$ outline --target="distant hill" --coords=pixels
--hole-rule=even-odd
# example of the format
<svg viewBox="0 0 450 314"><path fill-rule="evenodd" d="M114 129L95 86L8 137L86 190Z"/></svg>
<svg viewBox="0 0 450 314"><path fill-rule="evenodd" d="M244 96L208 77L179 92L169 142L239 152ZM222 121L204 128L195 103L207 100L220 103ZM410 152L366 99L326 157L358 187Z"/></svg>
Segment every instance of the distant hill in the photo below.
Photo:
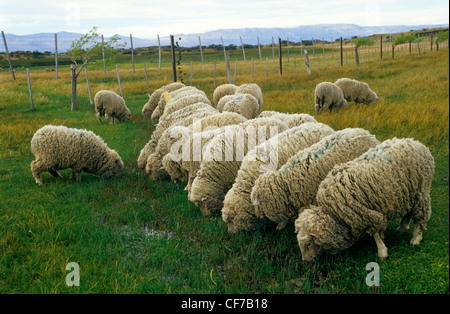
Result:
<svg viewBox="0 0 450 314"><path fill-rule="evenodd" d="M292 42L299 42L300 40L323 39L329 41L338 37L349 38L353 36L367 36L375 34L383 34L407 32L411 30L418 30L436 28L449 27L449 24L424 25L404 25L382 26L361 26L353 24L319 24L315 25L305 25L289 28L254 28L222 29L195 34L175 34L176 39L181 38L179 42L180 46L190 47L199 45L198 37L201 37L202 45L221 44L220 38L222 37L225 45L234 44L240 46L240 36L245 44L257 44L258 36L261 44L270 44L273 36L276 44L278 36L284 40L288 38ZM26 35L18 35L5 33L9 51L38 51L42 52L47 51L54 52L54 33L41 33ZM81 37L83 34L67 32L58 32L58 52L64 52L69 48L72 41ZM153 46L158 45L156 33L153 38L138 38L133 36L133 44L134 48ZM169 37L160 37L161 45L170 45ZM130 48L130 40L129 36L121 36L123 41L127 42L127 48ZM0 46L0 52L5 52L3 42Z"/></svg>

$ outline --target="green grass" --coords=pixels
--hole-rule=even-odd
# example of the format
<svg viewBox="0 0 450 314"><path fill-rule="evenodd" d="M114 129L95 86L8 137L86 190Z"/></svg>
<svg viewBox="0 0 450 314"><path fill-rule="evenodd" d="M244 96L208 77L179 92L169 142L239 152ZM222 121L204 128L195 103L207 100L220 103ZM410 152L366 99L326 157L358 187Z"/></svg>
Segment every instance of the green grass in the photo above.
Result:
<svg viewBox="0 0 450 314"><path fill-rule="evenodd" d="M394 137L414 137L429 147L436 161L436 170L431 192L433 213L421 244L413 249L408 245L412 233L399 234L395 232L398 221L390 222L385 234L385 242L389 250L389 259L379 261L374 240L366 236L348 250L336 255L323 254L313 263L303 263L292 225L281 231L275 231L273 225L251 232L228 233L220 215L205 219L193 203L188 201L184 183L152 182L137 169L136 161L141 149L150 138L155 126L141 115L142 106L148 101L142 63L137 64L135 74L131 74L131 65L120 65L122 85L127 103L133 114L129 122L113 125L99 124L90 104L84 81L80 75L77 111L70 111L70 79L67 69L62 67L59 81L54 80L54 74L37 69L31 72L36 111L30 111L26 79L22 71L16 73L17 81L13 82L7 72L0 73L0 293L448 293L449 237L449 183L440 179L449 175L448 124L449 84L448 49L419 56L405 56L399 59L364 63L360 66L324 67L309 76L304 73L304 65L298 62L296 74L291 61L282 76L278 74L277 64L271 65L269 77L265 76L265 65L255 65L256 74L252 80L250 64L240 66L236 84L253 81L263 88L265 110L313 113L314 86L321 81L333 81L339 77L352 77L368 82L381 98L377 106L359 108L351 104L346 110L329 115L320 115L316 118L336 129L348 127L364 127L382 140ZM43 173L44 186L36 186L30 171L30 162L34 159L30 149L30 140L35 131L47 123L92 130L121 155L126 167L120 177L105 179L82 173L82 182L68 180L70 170L61 171L64 178L58 179ZM104 79L102 70L93 68L89 75L92 91L108 88L119 92L114 71L110 70ZM212 97L212 63L207 63L203 71L197 57L194 84ZM368 287L365 283L368 262L379 262L381 273L381 287ZM166 65L160 73L152 67L149 84L152 91L171 80L170 68ZM67 262L77 262L80 266L80 287L68 287L65 283ZM217 85L227 81L223 65L218 66Z"/></svg>

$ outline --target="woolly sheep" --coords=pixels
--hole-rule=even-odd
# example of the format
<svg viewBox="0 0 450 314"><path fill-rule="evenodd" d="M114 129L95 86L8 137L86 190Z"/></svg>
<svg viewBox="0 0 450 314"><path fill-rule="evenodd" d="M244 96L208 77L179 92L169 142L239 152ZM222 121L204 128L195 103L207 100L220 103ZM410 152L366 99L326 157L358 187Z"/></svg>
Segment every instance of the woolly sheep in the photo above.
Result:
<svg viewBox="0 0 450 314"><path fill-rule="evenodd" d="M369 104L376 104L379 99L376 93L372 91L367 83L347 78L340 78L334 83L339 87L340 87L343 93L344 97L347 101L354 101L357 105L358 103Z"/></svg>
<svg viewBox="0 0 450 314"><path fill-rule="evenodd" d="M102 123L101 117L104 116L106 121L111 124L115 122L116 118L119 121L123 122L127 120L131 117L131 113L125 103L124 99L113 91L106 90L102 90L97 92L94 98L96 116L99 122Z"/></svg>
<svg viewBox="0 0 450 314"><path fill-rule="evenodd" d="M282 112L271 110L263 110L265 111L261 111L259 115L256 117L261 118L265 118L270 117L276 114L280 114Z"/></svg>
<svg viewBox="0 0 450 314"><path fill-rule="evenodd" d="M255 215L261 219L266 217L270 220L278 223L277 230L285 227L287 223L292 222L298 217L298 213L306 206L314 204L316 194L320 183L326 176L333 166L354 159L379 143L374 136L367 131L359 128L348 128L328 135L316 143L292 156L279 170L261 175L255 183L251 193L251 199L255 207Z"/></svg>
<svg viewBox="0 0 450 314"><path fill-rule="evenodd" d="M251 119L256 118L259 112L259 107L258 100L253 96L249 94L235 94L232 99L227 102L224 106L221 112L235 112L240 114L246 118Z"/></svg>
<svg viewBox="0 0 450 314"><path fill-rule="evenodd" d="M409 228L410 220L414 220L414 230L410 244L414 246L419 244L431 214L430 190L434 172L434 160L428 148L419 142L409 138L405 139L394 139L386 141L371 149L356 159L334 167L320 185L317 195L317 206L312 206L304 210L295 222L297 237L303 260L311 261L324 250L334 254L350 247L362 236L366 233L373 237L377 245L379 259L387 258L387 248L382 240L388 220L402 218L398 231L404 231Z"/></svg>
<svg viewBox="0 0 450 314"><path fill-rule="evenodd" d="M278 113L271 115L272 118L276 118L282 121L287 124L290 128L301 125L308 122L317 122L317 120L312 116L308 114L300 113L295 113L291 114L287 113Z"/></svg>
<svg viewBox="0 0 450 314"><path fill-rule="evenodd" d="M176 153L178 157L180 153L181 145L177 151L176 147L167 154L163 159L163 165L173 181L189 181L185 189L189 191L192 182L196 175L198 169L203 158L203 147L214 137L218 134L224 132L224 126L241 124L247 120L244 117L236 113L230 112L224 112L206 117L199 120L187 127L174 127L170 128L169 135L172 139L173 144L175 141L184 140L183 146L188 144L189 150L189 156L180 160L176 160L180 158L173 158L172 153Z"/></svg>
<svg viewBox="0 0 450 314"><path fill-rule="evenodd" d="M145 168L146 172L152 180L164 180L171 179L167 172L164 168L162 164L162 160L165 155L169 152L171 144L171 139L163 135L167 130L162 134L162 135L158 142L154 152L148 156L147 161ZM192 111L182 119L177 122L176 125L181 126L187 126L191 124L196 120L205 117L219 113L216 109L211 106L206 107L202 108Z"/></svg>
<svg viewBox="0 0 450 314"><path fill-rule="evenodd" d="M227 102L233 99L235 95L234 94L232 95L228 95L222 96L216 105L216 107L219 112L223 112L223 108Z"/></svg>
<svg viewBox="0 0 450 314"><path fill-rule="evenodd" d="M263 172L274 171L280 168L288 159L299 151L317 142L327 135L331 134L335 131L328 126L321 123L306 123L299 126L288 129L271 138L262 144L256 147L246 155L237 174L236 179L232 187L225 196L222 212L222 219L227 223L228 231L232 233L242 230L252 230L268 221L256 217L250 194L256 180Z"/></svg>
<svg viewBox="0 0 450 314"><path fill-rule="evenodd" d="M315 110L316 116L321 108L324 112L327 111L331 112L333 108L334 109L339 109L347 107L348 104L344 97L342 90L336 85L330 82L322 82L317 84L315 90Z"/></svg>
<svg viewBox="0 0 450 314"><path fill-rule="evenodd" d="M236 85L232 84L223 84L216 87L213 93L213 102L216 106L217 110L218 109L217 106L220 100L223 96L230 95L234 95L238 87Z"/></svg>
<svg viewBox="0 0 450 314"><path fill-rule="evenodd" d="M205 103L211 104L205 93L203 91L199 90L195 87L191 86L186 86L169 93L165 91L161 96L157 106L153 112L151 116L151 120L156 124L159 120L159 119L164 113L166 105L169 101L176 101L187 96L202 94L200 95L204 96L197 101L197 102L201 101ZM187 106L196 102L191 100L184 103Z"/></svg>
<svg viewBox="0 0 450 314"><path fill-rule="evenodd" d="M161 96L163 92L170 92L181 88L185 86L183 83L179 82L174 82L161 87L157 89L150 95L149 100L143 107L142 112L145 118L151 118L151 116L153 112L157 106Z"/></svg>
<svg viewBox="0 0 450 314"><path fill-rule="evenodd" d="M81 180L81 172L83 171L97 176L108 177L119 174L122 170L124 166L121 158L115 150L110 149L102 139L91 131L77 129L60 126L46 125L38 130L33 136L31 142L31 150L36 159L31 162L30 168L37 184L43 185L41 173L45 171L49 172L53 177L61 177L58 171L63 169L72 168L70 179L75 173L77 182Z"/></svg>
<svg viewBox="0 0 450 314"><path fill-rule="evenodd" d="M253 83L245 83L241 85L236 89L235 94L249 94L253 96L257 99L259 106L258 112L262 110L263 104L263 96L261 88L257 84Z"/></svg>
<svg viewBox="0 0 450 314"><path fill-rule="evenodd" d="M210 105L202 103L196 103L198 104L191 105L178 110L169 115L164 121L157 123L155 128L148 143L143 147L137 160L138 167L142 170L145 169L147 161L149 155L153 153L156 147L161 136L167 128L177 123L188 116L194 111L204 108L213 109Z"/></svg>
<svg viewBox="0 0 450 314"><path fill-rule="evenodd" d="M247 121L239 125L233 126L228 126L225 133L217 135L205 148L205 152L204 157L196 176L192 183L189 199L196 204L205 216L209 216L211 213L221 211L223 204L223 200L227 192L231 187L234 181L242 161L248 151L252 149L256 146L256 135L261 143L275 135L276 132L282 132L288 129L287 125L277 119L265 118L247 120Z"/></svg>
<svg viewBox="0 0 450 314"><path fill-rule="evenodd" d="M211 105L211 103L208 98L203 94L197 93L189 94L184 94L180 97L175 97L168 101L164 109L163 113L159 118L159 120L163 120L172 113L178 110L193 104L198 103L205 103L209 105Z"/></svg>

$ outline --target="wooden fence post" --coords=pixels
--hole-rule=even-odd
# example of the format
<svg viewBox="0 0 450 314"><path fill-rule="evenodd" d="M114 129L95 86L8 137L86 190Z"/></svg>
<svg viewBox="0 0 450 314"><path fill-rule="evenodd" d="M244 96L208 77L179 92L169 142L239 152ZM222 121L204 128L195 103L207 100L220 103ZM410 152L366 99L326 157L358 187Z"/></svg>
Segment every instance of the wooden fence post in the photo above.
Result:
<svg viewBox="0 0 450 314"><path fill-rule="evenodd" d="M116 69L118 82L120 90L120 91L122 98L124 98L123 95L123 93L121 85L120 78L119 74L118 65L116 65Z"/></svg>
<svg viewBox="0 0 450 314"><path fill-rule="evenodd" d="M134 75L135 71L134 55L133 41L132 36L132 35L131 33L130 36L130 40L131 50L132 66L132 72Z"/></svg>
<svg viewBox="0 0 450 314"><path fill-rule="evenodd" d="M204 70L204 62L202 48L201 40L200 36L198 36L199 42L199 46L200 52L202 63L202 70Z"/></svg>
<svg viewBox="0 0 450 314"><path fill-rule="evenodd" d="M159 64L158 70L161 71L161 47L159 34L157 34L158 48ZM173 46L173 37L171 34L171 43ZM174 74L175 80L176 78L176 69ZM172 56L174 59L174 52ZM174 65L174 62L173 63Z"/></svg>
<svg viewBox="0 0 450 314"><path fill-rule="evenodd" d="M31 84L30 79L29 70L30 69L26 68L27 79L28 83L29 92L31 104L31 108L34 112L35 111L33 99L32 92Z"/></svg>
<svg viewBox="0 0 450 314"><path fill-rule="evenodd" d="M241 35L240 37L241 47L242 47L244 62L246 66L246 58L244 45L242 39Z"/></svg>
<svg viewBox="0 0 450 314"><path fill-rule="evenodd" d="M190 86L192 86L193 72L193 62L191 59L191 63L190 76Z"/></svg>
<svg viewBox="0 0 450 314"><path fill-rule="evenodd" d="M230 84L232 84L232 80L230 67L230 63L229 61L230 57L230 53L228 52L226 52L226 56L225 58L227 74L228 82Z"/></svg>
<svg viewBox="0 0 450 314"><path fill-rule="evenodd" d="M216 85L216 60L214 60L214 76L213 74L214 80L213 78L214 88Z"/></svg>
<svg viewBox="0 0 450 314"><path fill-rule="evenodd" d="M170 35L171 48L172 62L172 66L173 82L175 82L177 81L176 72L176 66L175 55L175 51L174 36L172 35ZM159 36L158 34L158 38L159 40Z"/></svg>
<svg viewBox="0 0 450 314"><path fill-rule="evenodd" d="M275 57L274 52L274 38L272 35L272 49L273 63L275 62L275 58L274 55Z"/></svg>
<svg viewBox="0 0 450 314"><path fill-rule="evenodd" d="M312 43L313 55L313 59L315 59L315 53L314 44L314 40L312 37Z"/></svg>
<svg viewBox="0 0 450 314"><path fill-rule="evenodd" d="M56 79L58 79L58 52L57 37L57 33L54 34L55 40L55 69Z"/></svg>
<svg viewBox="0 0 450 314"><path fill-rule="evenodd" d="M382 35L380 35L380 60L381 60L383 56L383 52L382 50L383 46Z"/></svg>
<svg viewBox="0 0 450 314"><path fill-rule="evenodd" d="M6 38L4 32L5 31L0 32L2 33L3 41L4 41L5 51L7 55L7 58L9 63L10 71L12 75L13 80L15 80L15 76L13 67L11 61L7 45Z"/></svg>
<svg viewBox="0 0 450 314"><path fill-rule="evenodd" d="M300 52L301 52L300 59L300 63L302 60L303 51L302 38L300 38L300 45L301 47Z"/></svg>
<svg viewBox="0 0 450 314"><path fill-rule="evenodd" d="M340 65L343 66L343 41L341 36L340 39Z"/></svg>
<svg viewBox="0 0 450 314"><path fill-rule="evenodd" d="M282 74L282 52L281 39L282 38L278 37L279 45L279 70L281 76Z"/></svg>
<svg viewBox="0 0 450 314"><path fill-rule="evenodd" d="M287 61L289 64L289 39L287 36Z"/></svg>
<svg viewBox="0 0 450 314"><path fill-rule="evenodd" d="M260 44L259 37L257 37L257 41L259 54L260 64L262 64L261 48Z"/></svg>
<svg viewBox="0 0 450 314"><path fill-rule="evenodd" d="M235 61L235 65L234 74L233 81L234 83L236 79L237 69L238 64L238 60L236 57Z"/></svg>
<svg viewBox="0 0 450 314"><path fill-rule="evenodd" d="M90 102L91 105L93 105L92 95L91 92L88 76L87 68L85 66L84 71L85 69L85 74L86 80L88 91Z"/></svg>
<svg viewBox="0 0 450 314"><path fill-rule="evenodd" d="M144 62L144 71L146 82L147 90L149 98L150 97L150 93L148 81L148 77L147 72L146 65Z"/></svg>
<svg viewBox="0 0 450 314"><path fill-rule="evenodd" d="M305 56L305 62L307 69L307 73L310 74L311 74L311 71L309 61L308 53L306 49L304 50Z"/></svg>
<svg viewBox="0 0 450 314"><path fill-rule="evenodd" d="M102 33L101 37L102 41L102 58L103 62L104 74L104 78L106 75L106 63L105 59L104 44L104 37Z"/></svg>

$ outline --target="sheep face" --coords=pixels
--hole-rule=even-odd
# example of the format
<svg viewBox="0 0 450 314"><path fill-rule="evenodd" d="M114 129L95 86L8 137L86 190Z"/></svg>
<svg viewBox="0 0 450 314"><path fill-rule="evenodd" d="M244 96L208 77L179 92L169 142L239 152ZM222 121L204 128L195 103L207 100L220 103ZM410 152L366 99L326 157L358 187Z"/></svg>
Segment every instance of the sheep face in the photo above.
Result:
<svg viewBox="0 0 450 314"><path fill-rule="evenodd" d="M302 258L302 260L309 262L311 262L320 254L322 250L321 247L315 244L313 236L303 232L300 230L297 235L298 241L300 247Z"/></svg>
<svg viewBox="0 0 450 314"><path fill-rule="evenodd" d="M119 175L119 173L123 170L124 166L124 164L121 158L116 151L112 151L108 159L108 160L99 171L97 175L107 178Z"/></svg>
<svg viewBox="0 0 450 314"><path fill-rule="evenodd" d="M375 105L379 100L378 96L374 93L369 94L367 100L369 104Z"/></svg>

